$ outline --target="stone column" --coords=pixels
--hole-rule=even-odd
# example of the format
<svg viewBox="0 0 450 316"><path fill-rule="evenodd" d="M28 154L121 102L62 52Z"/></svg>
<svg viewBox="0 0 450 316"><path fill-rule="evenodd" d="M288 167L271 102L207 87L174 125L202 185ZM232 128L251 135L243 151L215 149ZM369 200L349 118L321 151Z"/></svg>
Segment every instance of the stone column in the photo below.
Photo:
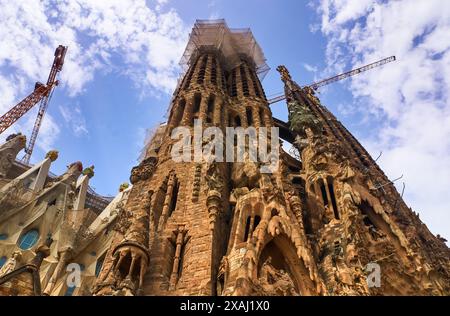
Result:
<svg viewBox="0 0 450 316"><path fill-rule="evenodd" d="M250 77L250 71L249 67L246 62L244 65L244 69L247 80L249 95L255 97L256 97L256 93L254 87L253 79L251 75Z"/></svg>
<svg viewBox="0 0 450 316"><path fill-rule="evenodd" d="M264 119L264 124L266 127L270 127L272 124L271 116L268 108L265 108L263 111L264 115L263 113Z"/></svg>
<svg viewBox="0 0 450 316"><path fill-rule="evenodd" d="M72 248L70 247L64 247L66 248L62 249L58 252L59 256L59 260L55 269L44 291L44 295L51 295L52 290L53 290L56 283L70 259L72 255Z"/></svg>
<svg viewBox="0 0 450 316"><path fill-rule="evenodd" d="M259 106L253 105L252 108L252 114L254 123L254 127L258 128L261 127L261 123L259 113L260 110Z"/></svg>
<svg viewBox="0 0 450 316"><path fill-rule="evenodd" d="M203 120L202 121L202 123L206 122L206 118L208 114L207 112L208 110L209 95L202 95L199 112L199 119Z"/></svg>
<svg viewBox="0 0 450 316"><path fill-rule="evenodd" d="M221 197L221 193L215 190L210 190L208 193L207 200L207 204L209 219L209 227L211 232L215 231L214 230L217 217L221 210L222 204Z"/></svg>
<svg viewBox="0 0 450 316"><path fill-rule="evenodd" d="M225 119L222 117L221 116L223 104L223 100L220 99L219 96L216 96L213 113L212 115L213 119L213 124L216 126L220 126L222 121Z"/></svg>
<svg viewBox="0 0 450 316"><path fill-rule="evenodd" d="M184 236L186 231L184 230L184 226L180 225L175 233L176 233L176 248L175 252L173 266L170 281L169 289L171 290L175 290L175 287L178 281L178 273L181 256L181 250L184 243Z"/></svg>
<svg viewBox="0 0 450 316"><path fill-rule="evenodd" d="M76 198L74 205L74 210L80 210L84 209L88 187L89 181L89 176L87 175L83 175L77 182L76 188L78 188L79 192Z"/></svg>
<svg viewBox="0 0 450 316"><path fill-rule="evenodd" d="M195 100L195 96L193 94L192 97L188 100L187 101L185 109L182 117L181 124L182 125L186 126L190 126L191 124L193 113L192 114Z"/></svg>
<svg viewBox="0 0 450 316"><path fill-rule="evenodd" d="M168 214L172 198L173 189L175 184L175 179L176 181L174 174L171 174L168 180L166 194L164 202L162 211L158 225L158 230L156 231L161 231L167 219Z"/></svg>

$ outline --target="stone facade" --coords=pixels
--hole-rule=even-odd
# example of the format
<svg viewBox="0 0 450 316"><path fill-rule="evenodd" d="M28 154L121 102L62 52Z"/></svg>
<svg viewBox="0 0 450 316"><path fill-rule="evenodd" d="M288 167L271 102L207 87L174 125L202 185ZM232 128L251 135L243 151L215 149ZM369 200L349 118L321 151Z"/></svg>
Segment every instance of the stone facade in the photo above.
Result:
<svg viewBox="0 0 450 316"><path fill-rule="evenodd" d="M126 200L126 191L121 193L112 201L102 198L89 189L89 179L94 175L93 166L84 169L79 161L69 165L66 172L60 176L49 174L50 166L58 157L58 152L50 151L42 161L33 166L27 166L16 160L16 156L25 146L25 136L19 134L9 136L5 144L0 146L1 175L0 182L0 295L65 295L68 291L66 280L71 271L66 268L75 262L81 270L80 284L73 294L77 295L89 295L96 276L96 267L101 263L112 239L111 227L116 220L119 202ZM43 245L48 237L53 241L43 250Z"/></svg>
<svg viewBox="0 0 450 316"><path fill-rule="evenodd" d="M443 241L432 235L418 217L406 205L390 181L358 142L317 99L309 88L301 89L290 77L286 68L280 66L289 108L289 135L300 154L301 162L286 154L280 146L279 170L270 174L262 174L255 162L175 162L171 157L172 148L177 141L170 137L175 127L184 126L193 131L194 119L201 119L204 127L217 126L225 132L226 127L270 127L275 124L253 62L248 56L241 56L240 65L228 70L220 50L200 46L174 95L168 122L160 128L143 162L132 170L131 179L133 185L121 220L94 290L94 295L430 295L449 295L449 250ZM380 287L367 284L368 270L372 263L380 267Z"/></svg>
<svg viewBox="0 0 450 316"><path fill-rule="evenodd" d="M434 236L404 202L392 183L384 174L367 152L351 134L320 102L311 89L298 87L284 66L278 67L284 83L290 122L285 123L273 118L257 72L258 66L253 57L239 52L239 62L228 62L224 48L197 45L185 74L177 88L171 102L168 122L160 126L146 150L140 163L131 170L130 181L133 186L120 186L124 189L94 221L75 221L71 202L65 207L62 233L53 234L54 242L40 269L43 294L62 295L66 292L66 267L70 262L87 263L80 285L73 295L119 296L144 295L275 295L285 296L308 295L450 295L450 251L440 236ZM202 120L203 128L218 127L226 134L226 127L253 127L258 131L263 127L281 127L280 137L292 141L299 154L297 158L288 155L281 146L274 148L279 154L278 168L271 173L261 173L261 163L245 159L239 162L204 161L176 162L171 154L179 140L171 137L175 128L185 126L193 133L195 119ZM26 202L1 189L0 202L16 209L25 207ZM45 186L53 187L62 181L70 194L70 183L80 174L69 168L68 174ZM13 221L2 217L5 212L0 212L0 230ZM8 168L11 159L4 159L1 168ZM11 246L7 251L11 256L16 248ZM8 152L16 152L12 144Z"/></svg>

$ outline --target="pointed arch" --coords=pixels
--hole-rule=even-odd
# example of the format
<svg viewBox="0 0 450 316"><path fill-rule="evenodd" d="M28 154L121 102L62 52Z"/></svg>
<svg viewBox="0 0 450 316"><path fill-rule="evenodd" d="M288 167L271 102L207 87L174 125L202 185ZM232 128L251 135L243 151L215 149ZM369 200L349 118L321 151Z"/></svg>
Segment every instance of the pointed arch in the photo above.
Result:
<svg viewBox="0 0 450 316"><path fill-rule="evenodd" d="M267 238L266 242L259 254L256 266L256 271L254 271L254 277L259 279L269 277L265 273L264 265L269 261L275 271L278 271L281 278L283 278L285 284L289 279L292 280L293 288L298 295L313 295L315 292L315 287L314 283L310 278L310 274L302 259L297 254L296 248L288 236L284 234L277 235L279 236ZM295 293L284 293L278 292L277 295L295 295ZM270 280L270 276L268 282L275 282L275 280Z"/></svg>

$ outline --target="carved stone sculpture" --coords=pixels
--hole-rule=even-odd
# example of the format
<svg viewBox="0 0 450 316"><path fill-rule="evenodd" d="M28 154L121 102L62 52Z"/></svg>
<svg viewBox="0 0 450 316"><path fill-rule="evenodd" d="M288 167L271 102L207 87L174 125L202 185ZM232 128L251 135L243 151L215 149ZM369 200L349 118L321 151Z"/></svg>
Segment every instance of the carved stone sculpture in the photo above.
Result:
<svg viewBox="0 0 450 316"><path fill-rule="evenodd" d="M22 254L21 253L20 251L14 251L12 255L5 263L0 269L0 277L5 275L11 272L17 268Z"/></svg>
<svg viewBox="0 0 450 316"><path fill-rule="evenodd" d="M18 134L13 134L7 137L7 142L0 146L0 178L5 178L13 163L18 153L25 147L26 143L26 137L20 133Z"/></svg>

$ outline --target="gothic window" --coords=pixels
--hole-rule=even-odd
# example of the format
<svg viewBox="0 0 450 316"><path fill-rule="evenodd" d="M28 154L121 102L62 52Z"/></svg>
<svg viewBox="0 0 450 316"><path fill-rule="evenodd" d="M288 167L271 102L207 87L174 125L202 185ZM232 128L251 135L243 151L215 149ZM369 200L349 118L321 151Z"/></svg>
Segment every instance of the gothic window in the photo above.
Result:
<svg viewBox="0 0 450 316"><path fill-rule="evenodd" d="M249 69L250 76L253 86L255 93L255 94L257 97L261 97L261 94L258 85L257 79L255 75L253 70Z"/></svg>
<svg viewBox="0 0 450 316"><path fill-rule="evenodd" d="M208 55L205 55L202 60L202 61L198 75L197 79L197 83L199 84L203 84L206 70L206 66L208 58Z"/></svg>
<svg viewBox="0 0 450 316"><path fill-rule="evenodd" d="M95 268L95 276L98 277L101 271L106 255L106 253L104 254L97 260Z"/></svg>
<svg viewBox="0 0 450 316"><path fill-rule="evenodd" d="M235 127L240 127L241 125L241 119L239 115L238 114L235 118Z"/></svg>
<svg viewBox="0 0 450 316"><path fill-rule="evenodd" d="M246 108L246 112L247 122L248 126L252 126L253 125L253 121L252 112L250 107L248 107Z"/></svg>
<svg viewBox="0 0 450 316"><path fill-rule="evenodd" d="M183 243L183 245L181 247L180 256L179 261L177 275L178 273L178 279L180 279L182 275L183 271L183 267L185 256L186 246L187 245Z"/></svg>
<svg viewBox="0 0 450 316"><path fill-rule="evenodd" d="M223 70L222 71L222 88L225 92L227 89L226 77L229 75Z"/></svg>
<svg viewBox="0 0 450 316"><path fill-rule="evenodd" d="M233 69L231 75L231 95L232 97L236 97L237 96L237 92L236 77L236 69Z"/></svg>
<svg viewBox="0 0 450 316"><path fill-rule="evenodd" d="M264 109L262 108L260 108L259 111L261 126L262 126L266 125L263 123L265 122L264 117L265 117L264 114Z"/></svg>
<svg viewBox="0 0 450 316"><path fill-rule="evenodd" d="M249 216L247 218L246 225L244 234L244 238L243 240L244 242L248 240L248 239L254 231L256 227L257 227L261 220L261 217L257 215L253 216L255 217ZM252 224L252 220L253 218L253 222Z"/></svg>
<svg viewBox="0 0 450 316"><path fill-rule="evenodd" d="M247 76L246 76L244 64L241 64L240 69L241 81L242 85L242 89L244 96L249 96L248 84L247 80Z"/></svg>
<svg viewBox="0 0 450 316"><path fill-rule="evenodd" d="M215 96L213 95L211 95L208 100L207 111L207 123L212 123L213 112L214 110Z"/></svg>
<svg viewBox="0 0 450 316"><path fill-rule="evenodd" d="M339 214L335 197L333 182L333 178L329 177L327 179L329 193L330 193L331 202L333 209L334 215L336 219L340 219L340 218Z"/></svg>
<svg viewBox="0 0 450 316"><path fill-rule="evenodd" d="M251 217L249 216L248 216L246 221L246 225L245 230L244 237L243 241L247 241L248 239L249 234L250 230Z"/></svg>
<svg viewBox="0 0 450 316"><path fill-rule="evenodd" d="M0 267L1 269L6 262L7 260L7 257L6 256L2 256L0 259Z"/></svg>
<svg viewBox="0 0 450 316"><path fill-rule="evenodd" d="M211 83L215 85L217 85L217 62L216 58L213 57L212 59L211 74Z"/></svg>
<svg viewBox="0 0 450 316"><path fill-rule="evenodd" d="M299 263L291 264L293 263L289 258L295 253L295 249L290 242L283 237L278 237L275 241L275 239L268 242L261 253L258 263L258 271L257 275L260 282L271 286L267 288L266 295L274 295L287 296L300 294L300 285L298 281L301 277L303 282L308 285L311 283L307 275L307 271L301 261Z"/></svg>
<svg viewBox="0 0 450 316"><path fill-rule="evenodd" d="M261 217L257 215L255 216L254 225L254 229L257 227L261 220Z"/></svg>
<svg viewBox="0 0 450 316"><path fill-rule="evenodd" d="M4 240L8 239L8 234L4 233L3 233L1 234L0 235L0 240Z"/></svg>
<svg viewBox="0 0 450 316"><path fill-rule="evenodd" d="M185 90L189 88L192 78L194 71L198 62L199 58L198 57L193 66L191 66L190 70L186 78L186 80L184 84L184 88Z"/></svg>
<svg viewBox="0 0 450 316"><path fill-rule="evenodd" d="M28 231L23 235L22 236L19 241L19 247L23 250L29 249L34 246L37 242L39 238L39 234L38 230L34 229Z"/></svg>
<svg viewBox="0 0 450 316"><path fill-rule="evenodd" d="M363 216L363 221L365 226L367 227L370 234L372 238L376 240L376 238L381 236L380 232L387 226L379 215L377 215L372 207L366 200L362 200L358 207L360 209L361 213Z"/></svg>
<svg viewBox="0 0 450 316"><path fill-rule="evenodd" d="M329 204L329 203L326 191L326 188L322 179L320 179L319 181L320 191L321 189L322 199L325 207L326 206Z"/></svg>
<svg viewBox="0 0 450 316"><path fill-rule="evenodd" d="M176 179L173 186L173 188L170 205L168 216L169 218L173 212L176 208L178 196L179 187L179 183Z"/></svg>
<svg viewBox="0 0 450 316"><path fill-rule="evenodd" d="M201 98L201 94L197 93L198 94L195 94L194 98L194 102L193 113L198 113L200 109Z"/></svg>
<svg viewBox="0 0 450 316"><path fill-rule="evenodd" d="M196 93L194 97L193 112L192 119L192 123L194 123L194 121L197 117L198 119L198 114L200 110L201 99L202 99L201 95L200 93Z"/></svg>

